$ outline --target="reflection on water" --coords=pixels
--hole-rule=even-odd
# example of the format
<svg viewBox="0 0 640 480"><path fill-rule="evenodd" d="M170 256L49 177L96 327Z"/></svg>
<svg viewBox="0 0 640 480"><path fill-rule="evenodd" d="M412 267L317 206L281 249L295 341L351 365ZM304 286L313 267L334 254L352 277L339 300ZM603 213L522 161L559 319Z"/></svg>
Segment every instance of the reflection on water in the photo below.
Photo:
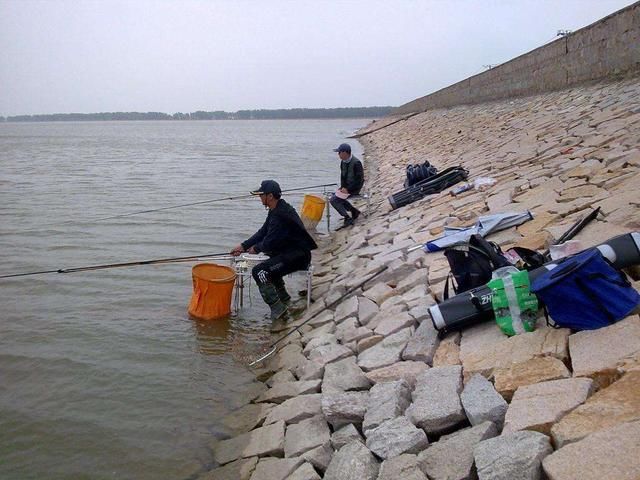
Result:
<svg viewBox="0 0 640 480"><path fill-rule="evenodd" d="M247 365L269 340L267 310L256 291L245 295L245 305L238 315L212 322L193 321L186 312L192 289L190 263L136 267L0 280L0 476L3 480L91 478L96 479L190 479L212 463L211 441L228 434L221 420L229 411L242 405L256 382ZM0 274L184 256L226 251L258 229L267 214L254 197L95 222L100 218L136 211L248 193L264 178L275 178L285 188L334 182L338 179L338 163L332 149L365 121L225 121L216 122L116 122L28 124L0 124ZM301 201L300 195L286 198L297 207Z"/></svg>

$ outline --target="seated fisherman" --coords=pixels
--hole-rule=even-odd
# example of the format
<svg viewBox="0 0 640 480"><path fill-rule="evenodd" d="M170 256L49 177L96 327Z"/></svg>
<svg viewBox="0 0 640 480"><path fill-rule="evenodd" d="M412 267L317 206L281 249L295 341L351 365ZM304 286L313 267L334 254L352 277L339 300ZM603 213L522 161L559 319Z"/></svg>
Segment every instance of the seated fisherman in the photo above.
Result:
<svg viewBox="0 0 640 480"><path fill-rule="evenodd" d="M249 193L259 196L262 203L268 210L267 218L263 225L254 235L231 250L231 255L237 256L244 252L253 253L264 253L270 256L269 259L256 265L252 270L252 275L258 286L261 296L270 308L270 315L272 320L280 319L287 314L287 305L291 298L285 288L283 276L299 270L307 269L311 259L311 250L317 248L317 244L307 232L295 209L281 198L281 189L278 183L273 180L264 180L258 189Z"/></svg>
<svg viewBox="0 0 640 480"><path fill-rule="evenodd" d="M364 184L364 175L362 163L359 159L351 154L351 148L349 144L344 143L334 150L338 155L341 160L341 180L339 190L330 198L330 203L344 219L343 227L351 226L360 214L360 211L353 207L347 199L351 196L358 195ZM347 212L351 213L350 217Z"/></svg>

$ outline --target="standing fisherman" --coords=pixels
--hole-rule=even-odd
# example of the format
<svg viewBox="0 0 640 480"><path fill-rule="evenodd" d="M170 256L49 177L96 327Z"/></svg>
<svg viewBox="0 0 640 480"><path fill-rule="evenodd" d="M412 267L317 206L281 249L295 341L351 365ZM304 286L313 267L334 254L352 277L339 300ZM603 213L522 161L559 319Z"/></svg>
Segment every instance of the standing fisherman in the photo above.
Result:
<svg viewBox="0 0 640 480"><path fill-rule="evenodd" d="M311 260L311 250L316 249L317 245L305 228L295 209L281 198L281 189L278 183L273 180L264 180L258 189L249 193L259 196L262 203L268 210L267 218L263 225L254 235L231 250L231 255L237 256L244 252L255 254L263 252L271 257L269 259L256 265L252 270L252 275L258 286L261 296L270 308L270 316L272 320L283 318L287 313L287 305L291 298L285 287L283 276L299 270L307 269Z"/></svg>
<svg viewBox="0 0 640 480"><path fill-rule="evenodd" d="M347 200L350 196L359 195L364 183L364 173L361 161L356 157L351 154L351 145L344 143L334 150L338 155L341 161L341 180L340 187L330 199L330 203L343 218L344 222L342 227L351 226L361 213ZM347 212L351 213L350 217Z"/></svg>

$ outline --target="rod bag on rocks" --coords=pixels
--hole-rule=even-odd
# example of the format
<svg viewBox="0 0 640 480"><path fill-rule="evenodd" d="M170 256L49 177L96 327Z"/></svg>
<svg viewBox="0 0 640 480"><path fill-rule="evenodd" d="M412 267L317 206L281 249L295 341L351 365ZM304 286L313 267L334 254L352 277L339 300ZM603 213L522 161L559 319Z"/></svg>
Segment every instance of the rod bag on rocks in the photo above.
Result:
<svg viewBox="0 0 640 480"><path fill-rule="evenodd" d="M533 282L531 289L544 304L553 322L549 324L559 328L570 328L574 330L589 330L604 327L623 319L634 311L640 303L640 295L631 285L624 273L614 269L597 249L590 249L570 258L557 267L545 273Z"/></svg>
<svg viewBox="0 0 640 480"><path fill-rule="evenodd" d="M427 179L420 181L409 187L388 197L388 199L393 209L397 209L420 199L427 195L436 194L461 181L467 179L469 172L460 166L454 166L446 169Z"/></svg>

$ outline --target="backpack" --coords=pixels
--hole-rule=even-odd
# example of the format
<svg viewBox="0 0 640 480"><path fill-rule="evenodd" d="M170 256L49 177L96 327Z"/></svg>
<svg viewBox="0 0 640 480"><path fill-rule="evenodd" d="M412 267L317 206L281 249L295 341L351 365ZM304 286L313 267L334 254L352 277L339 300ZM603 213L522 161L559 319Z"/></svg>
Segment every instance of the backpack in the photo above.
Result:
<svg viewBox="0 0 640 480"><path fill-rule="evenodd" d="M481 235L473 234L466 245L448 247L444 250L444 254L448 261L451 270L446 281L443 296L445 300L449 298L449 283L453 276L452 286L453 291L457 294L488 283L491 279L492 272L498 268L511 265L509 261L505 258L499 246L486 240Z"/></svg>
<svg viewBox="0 0 640 480"><path fill-rule="evenodd" d="M554 323L546 322L551 326L576 330L590 330L610 325L624 318L633 312L640 303L640 296L623 273L614 268L598 249L590 249L564 260L555 268L536 278L531 286L531 290L545 306Z"/></svg>

